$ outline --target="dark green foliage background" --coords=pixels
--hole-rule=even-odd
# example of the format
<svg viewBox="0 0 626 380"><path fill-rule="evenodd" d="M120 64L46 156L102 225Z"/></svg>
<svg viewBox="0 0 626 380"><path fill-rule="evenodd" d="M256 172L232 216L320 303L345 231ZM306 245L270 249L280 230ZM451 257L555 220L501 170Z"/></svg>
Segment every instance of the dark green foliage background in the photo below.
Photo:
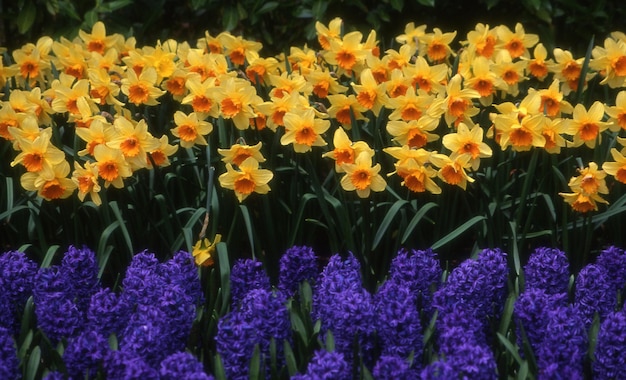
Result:
<svg viewBox="0 0 626 380"><path fill-rule="evenodd" d="M315 21L327 22L334 17L342 17L345 27L366 32L371 29L378 30L382 47L389 47L394 37L402 32L407 22L414 22L418 25L427 24L429 28L438 27L444 31L458 30L458 41L479 22L495 25L504 24L513 27L516 22L522 22L528 32L536 33L550 50L558 40L558 46L582 55L592 34L600 42L610 31L623 29L623 22L626 18L626 6L622 2L611 0L584 2L573 0L482 0L466 1L444 0L318 0L288 1L242 0L231 1L219 0L17 0L0 0L0 46L14 49L43 35L73 37L80 28L89 29L97 19L104 21L109 33L116 32L136 37L139 46L170 38L178 40L194 41L208 31L213 35L225 30L264 42L266 55L283 52L293 45L300 46L315 39Z"/></svg>

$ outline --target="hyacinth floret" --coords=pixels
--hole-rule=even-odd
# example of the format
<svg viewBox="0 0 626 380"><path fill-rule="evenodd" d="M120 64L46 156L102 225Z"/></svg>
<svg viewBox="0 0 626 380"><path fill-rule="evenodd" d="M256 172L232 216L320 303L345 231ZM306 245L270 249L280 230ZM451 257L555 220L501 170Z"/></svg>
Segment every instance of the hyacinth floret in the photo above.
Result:
<svg viewBox="0 0 626 380"><path fill-rule="evenodd" d="M626 313L623 309L622 311L609 313L602 322L599 329L597 337L597 343L595 351L595 360L592 365L594 378L600 380L616 379L623 375L624 367L624 363L626 363Z"/></svg>
<svg viewBox="0 0 626 380"><path fill-rule="evenodd" d="M63 360L65 363L68 374L71 378L91 378L95 376L101 365L109 350L108 340L98 332L91 330L86 330L68 341L68 344L63 354Z"/></svg>
<svg viewBox="0 0 626 380"><path fill-rule="evenodd" d="M415 302L415 298L408 288L398 284L393 280L389 278L379 289L374 298L376 315L376 331L383 355L396 356L406 358L413 352L414 362L420 363L423 348L420 316Z"/></svg>
<svg viewBox="0 0 626 380"><path fill-rule="evenodd" d="M189 252L183 251L179 251L169 260L159 265L159 273L168 285L177 285L184 288L184 292L190 299L193 304L200 304L204 302L204 294L202 290L197 268L194 262L193 256Z"/></svg>
<svg viewBox="0 0 626 380"><path fill-rule="evenodd" d="M105 358L103 367L105 371L107 379L144 380L142 379L158 379L159 375L158 371L148 364L141 356L129 351L110 351Z"/></svg>
<svg viewBox="0 0 626 380"><path fill-rule="evenodd" d="M373 374L374 378L379 379L409 380L413 380L418 378L418 371L410 366L406 359L400 356L388 355L381 355L373 369Z"/></svg>
<svg viewBox="0 0 626 380"><path fill-rule="evenodd" d="M92 296L89 308L87 312L87 328L100 332L103 336L108 336L112 333L120 332L126 324L130 316L131 308L125 301L109 288L102 288Z"/></svg>
<svg viewBox="0 0 626 380"><path fill-rule="evenodd" d="M171 331L172 327L166 313L157 305L138 305L136 310L131 316L127 325L124 330L120 339L119 346L121 351L129 352L141 357L145 362L154 368L167 356L171 353L177 351L179 347L172 346Z"/></svg>
<svg viewBox="0 0 626 380"><path fill-rule="evenodd" d="M280 268L278 284L278 288L286 294L292 295L298 291L299 284L305 281L312 281L318 276L317 256L311 247L305 246L293 246L285 251L280 260Z"/></svg>
<svg viewBox="0 0 626 380"><path fill-rule="evenodd" d="M442 269L436 255L432 249L422 250L408 250L403 248L398 251L396 256L392 261L390 266L389 279L410 289L410 293L415 294L418 310L422 310L429 315L432 308L432 289L438 287L440 283L442 275Z"/></svg>
<svg viewBox="0 0 626 380"><path fill-rule="evenodd" d="M193 299L189 295L185 293L186 289L179 285L171 285L163 288L162 292L158 299L158 307L164 313L165 321L169 325L167 343L168 341L167 349L171 352L178 350L182 350L184 347L196 316L196 306Z"/></svg>
<svg viewBox="0 0 626 380"><path fill-rule="evenodd" d="M160 364L159 376L161 380L179 380L183 379L188 380L211 380L214 378L205 372L202 364L195 356L188 352L176 352L163 360Z"/></svg>
<svg viewBox="0 0 626 380"><path fill-rule="evenodd" d="M465 342L471 343L474 345L486 345L487 342L482 322L478 318L475 312L462 308L456 308L448 311L437 318L436 326L438 337L438 344L440 353L446 356L450 356L455 355L458 346Z"/></svg>
<svg viewBox="0 0 626 380"><path fill-rule="evenodd" d="M122 282L122 296L129 305L141 304L146 305L155 304L161 292L161 288L164 281L158 272L159 262L153 253L143 251L133 256L131 262L127 268L125 276Z"/></svg>
<svg viewBox="0 0 626 380"><path fill-rule="evenodd" d="M89 305L91 297L99 288L99 282L98 275L99 269L95 253L91 250L85 247L81 249L71 245L64 256L60 267L60 271L63 277L65 277L73 295L76 303L82 310L86 310Z"/></svg>
<svg viewBox="0 0 626 380"><path fill-rule="evenodd" d="M562 306L548 311L546 322L546 334L536 350L537 364L540 373L547 378L555 378L547 374L569 373L572 376L567 378L583 378L583 364L587 349L587 331L577 307L571 306Z"/></svg>
<svg viewBox="0 0 626 380"><path fill-rule="evenodd" d="M241 303L241 307L240 311L244 317L255 329L257 333L256 342L259 346L261 353L265 355L268 360L270 359L270 345L272 338L275 342L277 351L277 358L283 358L283 353L284 341L289 339L291 334L291 325L289 316L289 312L286 305L287 300L280 291L274 292L264 289L252 289L244 298Z"/></svg>
<svg viewBox="0 0 626 380"><path fill-rule="evenodd" d="M548 294L567 293L569 284L569 262L565 252L558 249L554 249L545 247L539 247L533 252L524 268L525 288L527 289L538 288L542 289Z"/></svg>
<svg viewBox="0 0 626 380"><path fill-rule="evenodd" d="M327 265L325 266L316 283L315 290L313 296L313 319L322 319L322 313L332 308L332 304L337 297L338 299L338 294L348 289L361 290L362 284L360 274L360 264L354 255L350 253L344 260L339 254L332 255Z"/></svg>
<svg viewBox="0 0 626 380"><path fill-rule="evenodd" d="M69 338L79 333L84 326L85 315L78 307L74 301L72 295L67 292L66 280L62 275L57 265L52 267L40 269L35 278L35 285L33 289L33 296L38 326L50 340L54 344L64 338Z"/></svg>
<svg viewBox="0 0 626 380"><path fill-rule="evenodd" d="M231 304L234 306L238 305L249 291L253 289L271 289L270 279L264 269L262 262L254 259L241 259L236 261L231 270Z"/></svg>
<svg viewBox="0 0 626 380"><path fill-rule="evenodd" d="M0 379L14 379L18 378L19 370L19 361L17 355L16 347L11 333L9 329L0 326Z"/></svg>
<svg viewBox="0 0 626 380"><path fill-rule="evenodd" d="M242 313L238 311L231 311L219 320L215 340L217 353L220 355L224 368L226 374L229 379L238 380L248 379L248 373L249 363L256 344L257 332L255 326L247 321L246 316Z"/></svg>
<svg viewBox="0 0 626 380"><path fill-rule="evenodd" d="M10 328L14 333L17 332L20 317L24 306L28 298L32 292L35 276L38 270L37 264L28 258L24 253L16 251L7 251L0 256L0 325Z"/></svg>
<svg viewBox="0 0 626 380"><path fill-rule="evenodd" d="M601 252L597 258L596 264L605 268L608 272L608 279L616 290L622 290L626 284L626 250L614 246L610 246L603 250Z"/></svg>
<svg viewBox="0 0 626 380"><path fill-rule="evenodd" d="M590 326L597 312L601 320L609 313L613 311L617 306L617 291L609 280L609 271L602 266L594 264L588 264L580 270L575 283L575 299L574 303L578 308L582 314L585 325Z"/></svg>
<svg viewBox="0 0 626 380"><path fill-rule="evenodd" d="M522 347L523 343L523 339L522 328L532 349L535 353L544 339L547 332L548 311L567 306L567 294L563 293L555 294L547 294L543 289L537 288L525 290L515 302L513 316L517 329L518 346Z"/></svg>
<svg viewBox="0 0 626 380"><path fill-rule="evenodd" d="M434 294L433 305L443 314L455 308L461 307L470 310L474 310L480 319L497 314L503 305L508 273L508 268L506 262L506 254L498 249L491 250L485 249L479 255L477 260L466 260L452 271L446 283Z"/></svg>
<svg viewBox="0 0 626 380"><path fill-rule="evenodd" d="M321 349L314 352L313 356L307 366L307 371L304 375L300 375L298 379L305 380L347 380L352 379L350 367L343 354L337 351L329 352L323 349Z"/></svg>

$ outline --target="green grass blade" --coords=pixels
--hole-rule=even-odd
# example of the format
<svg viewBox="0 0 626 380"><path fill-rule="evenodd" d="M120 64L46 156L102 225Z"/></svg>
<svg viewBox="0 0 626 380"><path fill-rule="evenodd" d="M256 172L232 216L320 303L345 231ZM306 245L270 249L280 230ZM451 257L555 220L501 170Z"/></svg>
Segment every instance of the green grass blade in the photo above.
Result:
<svg viewBox="0 0 626 380"><path fill-rule="evenodd" d="M400 209L410 203L404 200L398 200L392 205L381 222L379 227L375 235L372 245L372 250L376 249L378 245L387 232L392 222L395 218L396 214L400 211Z"/></svg>
<svg viewBox="0 0 626 380"><path fill-rule="evenodd" d="M483 221L487 219L485 216L475 216L461 225L433 244L431 248L434 250L436 250L449 243L473 226L479 222Z"/></svg>
<svg viewBox="0 0 626 380"><path fill-rule="evenodd" d="M414 230L419 223L428 212L432 209L438 206L435 202L429 202L421 207L417 212L409 223L401 239L401 243L404 244L412 234Z"/></svg>
<svg viewBox="0 0 626 380"><path fill-rule="evenodd" d="M255 246L254 241L254 233L252 221L250 215L248 208L244 205L240 205L240 209L242 214L248 237L251 251L253 258L256 258Z"/></svg>

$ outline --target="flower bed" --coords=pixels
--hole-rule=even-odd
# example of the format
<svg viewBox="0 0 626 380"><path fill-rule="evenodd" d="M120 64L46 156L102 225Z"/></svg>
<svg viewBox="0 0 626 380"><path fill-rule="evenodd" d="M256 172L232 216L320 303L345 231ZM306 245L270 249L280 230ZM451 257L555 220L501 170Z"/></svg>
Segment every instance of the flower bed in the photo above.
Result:
<svg viewBox="0 0 626 380"><path fill-rule="evenodd" d="M170 40L138 48L132 36L108 35L101 21L73 40L44 38L7 53L0 66L0 152L11 159L0 167L4 196L0 198L2 268L2 371L27 377L196 378L312 378L411 378L581 377L613 378L624 364L622 295L625 269L621 223L625 214L626 35L615 31L597 46L592 39L584 56L556 47L549 49L519 23L513 28L479 24L458 43L456 33L409 24L388 49L372 30L367 36L336 19L316 26L320 50L297 46L274 58L261 55L262 44L227 33L199 38L195 44Z"/></svg>

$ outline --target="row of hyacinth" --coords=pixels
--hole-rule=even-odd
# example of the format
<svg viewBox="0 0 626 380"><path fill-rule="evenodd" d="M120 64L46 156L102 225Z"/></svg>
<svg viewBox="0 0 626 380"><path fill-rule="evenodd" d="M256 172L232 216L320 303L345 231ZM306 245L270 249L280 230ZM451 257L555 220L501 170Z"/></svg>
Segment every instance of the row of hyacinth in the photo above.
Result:
<svg viewBox="0 0 626 380"><path fill-rule="evenodd" d="M626 362L626 315L620 298L626 283L626 251L610 246L575 276L570 270L566 254L558 249L538 248L531 254L518 279L510 269L507 254L499 249L483 249L475 259L468 259L447 273L432 250L399 250L386 279L373 293L363 287L360 263L354 255L332 255L320 273L317 256L310 247L292 247L282 256L278 281L273 286L260 260L242 259L233 265L230 281L231 294L229 311L219 319L214 339L215 351L227 379L248 379L251 362L255 360L266 378L286 378L287 347L295 347L292 304L304 301L303 285L312 285L311 311L302 317L317 322L316 343L291 379L350 379L357 375L382 379L495 379L509 374L499 373L498 360L504 351L498 343L504 336L526 362L532 362L538 379L581 379L593 374L593 379L619 379ZM26 302L32 295L38 330L61 351L65 369L49 368L48 379L95 377L99 373L110 379L128 378L195 379L211 378L204 365L188 350L187 341L203 297L196 267L189 253L180 252L163 264L145 251L134 256L117 293L100 285L95 257L90 250L71 247L59 265L40 269L22 253L11 251L0 256L0 378L7 379L20 378L15 340L20 330L19 321ZM509 311L510 325L499 326ZM115 350L110 343L113 335L119 343Z"/></svg>

